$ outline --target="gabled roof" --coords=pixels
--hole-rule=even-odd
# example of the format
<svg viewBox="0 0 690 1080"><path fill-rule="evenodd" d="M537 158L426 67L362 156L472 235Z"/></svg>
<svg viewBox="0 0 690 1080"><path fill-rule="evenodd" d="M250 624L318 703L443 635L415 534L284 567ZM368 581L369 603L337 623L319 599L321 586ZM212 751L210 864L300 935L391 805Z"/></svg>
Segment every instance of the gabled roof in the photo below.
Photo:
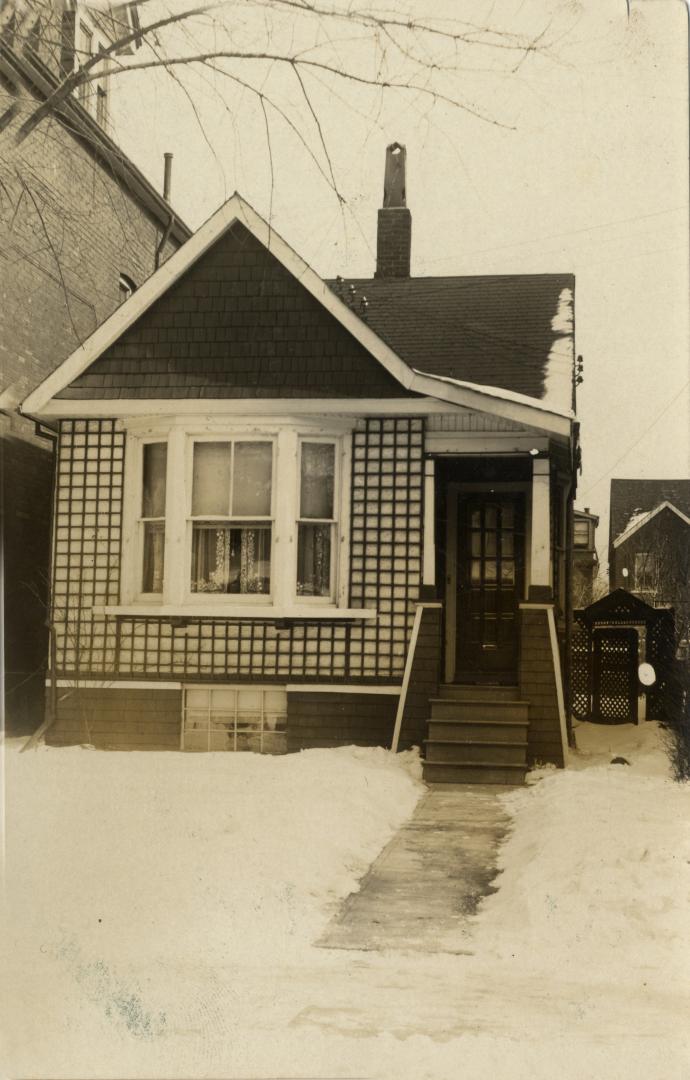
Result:
<svg viewBox="0 0 690 1080"><path fill-rule="evenodd" d="M690 517L685 514L669 501L664 501L652 510L646 513L641 513L636 515L632 518L624 532L613 540L614 549L618 547L629 539L637 532L646 525L662 511L667 509L677 515L686 525L690 526Z"/></svg>
<svg viewBox="0 0 690 1080"><path fill-rule="evenodd" d="M549 403L512 391L417 373L346 303L340 299L308 265L237 193L230 199L57 369L24 402L23 411L39 415L74 415L74 402L54 400L69 388L162 297L170 291L170 304L174 305L173 286L237 224L248 232L349 334L408 394L424 396L511 419L563 436L570 435L570 411L553 408ZM127 415L126 380L114 401L104 403L104 415ZM186 411L182 405L198 408L198 402L176 400L175 411ZM186 395L181 391L171 395L181 400ZM91 392L87 395L92 402L100 394ZM68 396L80 397L72 391Z"/></svg>
<svg viewBox="0 0 690 1080"><path fill-rule="evenodd" d="M637 519L667 501L685 515L690 516L690 479L627 479L621 478L611 480L610 499L610 538L612 542L627 530L633 518Z"/></svg>
<svg viewBox="0 0 690 1080"><path fill-rule="evenodd" d="M509 390L547 402L557 409L570 409L574 353L573 316L574 276L563 274L521 275L343 279L328 282L331 288L365 318L367 323L415 370L431 375Z"/></svg>
<svg viewBox="0 0 690 1080"><path fill-rule="evenodd" d="M625 589L619 588L604 596L591 604L582 611L582 616L588 623L600 619L606 618L623 620L638 618L642 621L659 619L668 615L666 610L653 607Z"/></svg>

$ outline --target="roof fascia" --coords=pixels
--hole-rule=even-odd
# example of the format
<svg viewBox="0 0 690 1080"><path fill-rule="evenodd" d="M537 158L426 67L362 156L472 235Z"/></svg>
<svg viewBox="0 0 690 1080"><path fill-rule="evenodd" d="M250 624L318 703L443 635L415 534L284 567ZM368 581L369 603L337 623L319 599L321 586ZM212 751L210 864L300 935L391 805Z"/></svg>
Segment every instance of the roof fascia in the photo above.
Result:
<svg viewBox="0 0 690 1080"><path fill-rule="evenodd" d="M669 509L679 517L685 524L690 526L690 518L669 501L664 501L629 528L619 535L613 542L613 547L617 548L624 543L638 531L645 526L658 514L665 509Z"/></svg>

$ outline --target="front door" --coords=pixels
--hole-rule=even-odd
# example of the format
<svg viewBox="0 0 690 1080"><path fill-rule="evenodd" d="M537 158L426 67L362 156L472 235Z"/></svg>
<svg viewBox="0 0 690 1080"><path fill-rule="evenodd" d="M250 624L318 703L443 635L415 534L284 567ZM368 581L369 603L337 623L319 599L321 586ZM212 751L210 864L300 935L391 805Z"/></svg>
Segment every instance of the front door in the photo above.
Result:
<svg viewBox="0 0 690 1080"><path fill-rule="evenodd" d="M524 563L524 497L516 494L478 494L458 496L458 520L455 682L515 684L517 673L519 627L518 622L518 605L523 595Z"/></svg>

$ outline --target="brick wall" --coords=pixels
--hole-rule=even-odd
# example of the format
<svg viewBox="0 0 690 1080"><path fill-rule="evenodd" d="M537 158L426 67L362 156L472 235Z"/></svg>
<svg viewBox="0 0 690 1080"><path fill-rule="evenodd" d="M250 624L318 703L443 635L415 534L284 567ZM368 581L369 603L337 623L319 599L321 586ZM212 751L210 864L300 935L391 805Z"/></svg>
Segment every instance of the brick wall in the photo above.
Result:
<svg viewBox="0 0 690 1080"><path fill-rule="evenodd" d="M122 271L139 284L154 271L154 254L164 229L92 149L55 118L49 118L19 146L12 145L12 126L3 134L4 148L0 167L3 207L0 228L0 391L9 390L12 403L20 401L74 350L119 303L118 278ZM5 662L8 673L6 720L8 731L30 730L39 722L46 649L44 597L48 570L50 495L53 462L50 445L34 437L34 424L13 411L2 418L0 458L2 464L4 555L8 631L5 643ZM2 87L25 104L35 100L26 86L15 81ZM165 259L178 244L169 241L162 254Z"/></svg>
<svg viewBox="0 0 690 1080"><path fill-rule="evenodd" d="M46 732L47 745L57 746L87 743L102 749L139 750L177 750L180 746L181 715L182 703L180 690L161 690L154 687L142 689L58 687L57 722Z"/></svg>
<svg viewBox="0 0 690 1080"><path fill-rule="evenodd" d="M529 703L528 759L531 764L537 761L553 763L560 767L564 765L553 659L546 609L523 609L519 612L521 626L519 680L521 698Z"/></svg>

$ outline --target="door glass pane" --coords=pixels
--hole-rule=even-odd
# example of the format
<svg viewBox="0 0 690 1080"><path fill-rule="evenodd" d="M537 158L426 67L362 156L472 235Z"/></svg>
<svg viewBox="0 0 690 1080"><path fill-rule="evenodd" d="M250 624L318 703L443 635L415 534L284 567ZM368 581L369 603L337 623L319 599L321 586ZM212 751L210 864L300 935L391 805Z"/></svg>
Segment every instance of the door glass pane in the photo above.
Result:
<svg viewBox="0 0 690 1080"><path fill-rule="evenodd" d="M471 556L477 557L481 555L481 533L476 531L471 533Z"/></svg>
<svg viewBox="0 0 690 1080"><path fill-rule="evenodd" d="M234 462L232 512L233 516L271 516L271 490L273 449L271 442L237 442L234 449L235 457Z"/></svg>
<svg viewBox="0 0 690 1080"><path fill-rule="evenodd" d="M505 531L502 533L501 542L502 554L505 556L513 556L514 552L514 533Z"/></svg>
<svg viewBox="0 0 690 1080"><path fill-rule="evenodd" d="M505 528L512 528L514 525L514 509L511 505L504 504L502 508L502 515L501 513L502 525Z"/></svg>
<svg viewBox="0 0 690 1080"><path fill-rule="evenodd" d="M165 517L166 489L167 449L167 443L146 443L143 448L143 482L142 517L148 518Z"/></svg>
<svg viewBox="0 0 690 1080"><path fill-rule="evenodd" d="M485 528L496 528L497 524L497 509L495 506L487 505L485 509Z"/></svg>
<svg viewBox="0 0 690 1080"><path fill-rule="evenodd" d="M495 557L497 553L497 534L494 532L485 532L485 555L488 556Z"/></svg>
<svg viewBox="0 0 690 1080"><path fill-rule="evenodd" d="M329 519L333 517L335 464L335 445L331 443L320 443L304 442L301 448L300 509L300 518L325 518Z"/></svg>
<svg viewBox="0 0 690 1080"><path fill-rule="evenodd" d="M471 561L471 582L477 584L481 582L481 561L476 559Z"/></svg>
<svg viewBox="0 0 690 1080"><path fill-rule="evenodd" d="M204 516L216 514L227 515L229 510L230 470L232 448L230 442L199 442L194 444L193 473L192 516Z"/></svg>
<svg viewBox="0 0 690 1080"><path fill-rule="evenodd" d="M320 524L310 525L300 523L298 531L298 565L297 588L298 595L307 596L329 596L331 589L331 538L332 526Z"/></svg>
<svg viewBox="0 0 690 1080"><path fill-rule="evenodd" d="M484 576L486 582L496 582L497 578L497 563L493 560L485 560L484 565Z"/></svg>
<svg viewBox="0 0 690 1080"><path fill-rule="evenodd" d="M142 589L143 593L161 593L163 589L164 565L164 550L165 532L163 523L146 522L143 527L144 534L143 571Z"/></svg>
<svg viewBox="0 0 690 1080"><path fill-rule="evenodd" d="M501 565L501 579L504 584L514 584L515 578L514 564L513 560L504 560Z"/></svg>
<svg viewBox="0 0 690 1080"><path fill-rule="evenodd" d="M471 514L471 524L472 528L481 528L481 514L479 510L474 510Z"/></svg>
<svg viewBox="0 0 690 1080"><path fill-rule="evenodd" d="M235 528L219 523L209 525L194 524L193 538L191 588L193 592L218 592L234 594L269 593L270 584L271 526L251 526L243 528Z"/></svg>

